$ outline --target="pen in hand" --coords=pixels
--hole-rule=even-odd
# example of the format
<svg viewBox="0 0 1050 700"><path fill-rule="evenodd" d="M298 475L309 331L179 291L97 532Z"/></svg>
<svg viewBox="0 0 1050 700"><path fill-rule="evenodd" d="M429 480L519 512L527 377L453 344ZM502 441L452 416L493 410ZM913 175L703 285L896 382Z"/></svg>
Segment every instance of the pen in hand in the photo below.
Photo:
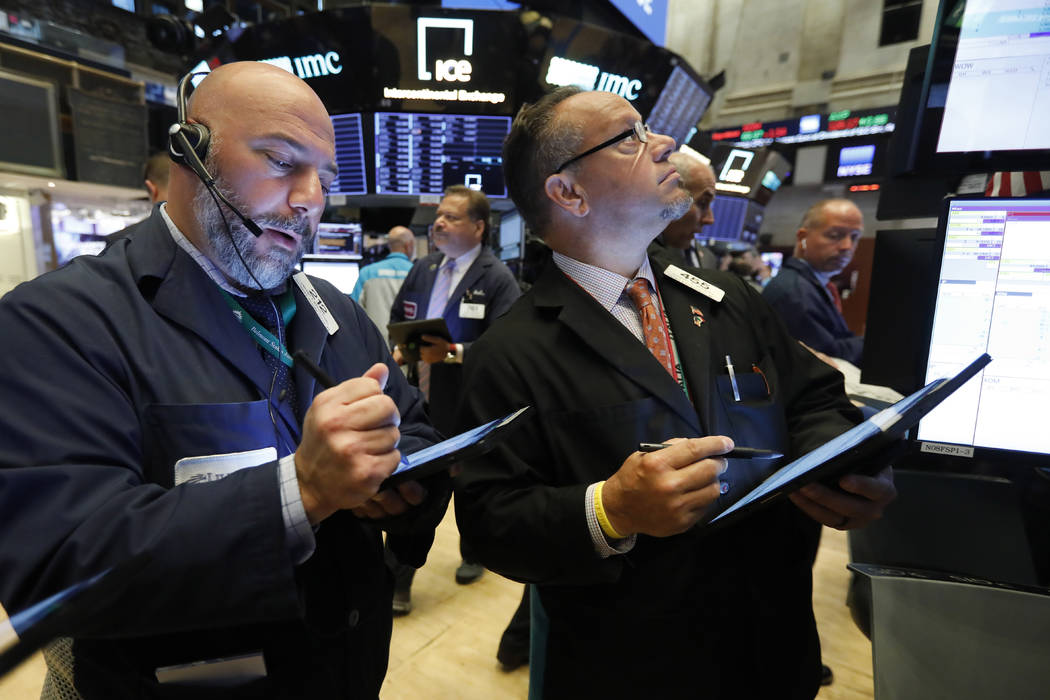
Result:
<svg viewBox="0 0 1050 700"><path fill-rule="evenodd" d="M318 382L323 388L327 389L336 385L336 383L328 374L309 358L302 349L298 349L293 354L293 359L295 364L300 366Z"/></svg>
<svg viewBox="0 0 1050 700"><path fill-rule="evenodd" d="M732 459L780 459L784 454L766 449L737 446L725 454L714 456ZM643 453L654 452L671 446L670 444L664 443L643 443L638 444L638 451Z"/></svg>

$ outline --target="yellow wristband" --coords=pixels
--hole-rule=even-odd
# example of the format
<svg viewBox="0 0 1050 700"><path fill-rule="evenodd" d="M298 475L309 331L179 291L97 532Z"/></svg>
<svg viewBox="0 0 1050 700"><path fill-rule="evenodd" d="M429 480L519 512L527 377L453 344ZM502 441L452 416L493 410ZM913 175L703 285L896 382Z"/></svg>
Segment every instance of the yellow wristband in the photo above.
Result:
<svg viewBox="0 0 1050 700"><path fill-rule="evenodd" d="M602 492L605 481L597 482L594 492L594 505L595 513L601 528L606 535L614 539L623 539L628 537L617 532L611 524L605 511L602 499Z"/></svg>

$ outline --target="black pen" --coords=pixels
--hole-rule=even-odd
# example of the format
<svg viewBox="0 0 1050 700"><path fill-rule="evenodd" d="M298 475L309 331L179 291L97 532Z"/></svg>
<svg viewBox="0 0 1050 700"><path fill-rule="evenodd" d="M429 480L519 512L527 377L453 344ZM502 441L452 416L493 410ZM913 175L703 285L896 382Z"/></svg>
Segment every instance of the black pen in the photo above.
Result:
<svg viewBox="0 0 1050 700"><path fill-rule="evenodd" d="M295 364L300 366L318 382L323 388L327 389L336 385L336 383L328 374L309 358L303 350L299 349L293 353L293 359Z"/></svg>
<svg viewBox="0 0 1050 700"><path fill-rule="evenodd" d="M766 449L737 446L727 453L720 455L713 455L711 456L735 459L778 459L784 456L781 453ZM643 443L638 444L638 451L644 453L657 451L672 445L665 443Z"/></svg>

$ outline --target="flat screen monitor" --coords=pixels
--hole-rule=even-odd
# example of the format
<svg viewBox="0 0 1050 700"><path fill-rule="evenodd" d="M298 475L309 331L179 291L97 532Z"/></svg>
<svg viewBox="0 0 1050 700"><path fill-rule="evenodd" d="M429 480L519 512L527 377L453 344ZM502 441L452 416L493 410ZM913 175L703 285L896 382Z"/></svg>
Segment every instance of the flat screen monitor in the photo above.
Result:
<svg viewBox="0 0 1050 700"><path fill-rule="evenodd" d="M952 373L986 351L993 360L982 373L970 381L920 423L917 435L925 450L960 454L978 448L1050 455L1050 432L1046 426L1047 397L1050 392L1050 199L971 199L957 198L947 201L939 223L940 262L925 378L927 382ZM926 444L940 446L932 450Z"/></svg>
<svg viewBox="0 0 1050 700"><path fill-rule="evenodd" d="M316 254L344 256L351 258L361 258L363 254L363 229L361 223L327 223L323 222L319 224L314 248Z"/></svg>
<svg viewBox="0 0 1050 700"><path fill-rule="evenodd" d="M356 113L331 116L335 137L335 158L339 173L330 190L331 195L359 195L368 193L365 162L364 139L361 114Z"/></svg>
<svg viewBox="0 0 1050 700"><path fill-rule="evenodd" d="M1050 150L1050 136L1043 127L1044 116L1050 103L1050 33L1050 7L1038 0L968 0L960 17L958 0L942 0L918 92L908 85L916 82L911 64L902 91L902 116L893 166L894 172L913 172L919 174L951 174L1045 169ZM910 109L909 103L918 103L918 110Z"/></svg>
<svg viewBox="0 0 1050 700"><path fill-rule="evenodd" d="M944 102L944 114L937 144L937 153L962 153L982 151L1050 150L1050 130L1046 129L1045 116L1050 108L1050 13L1050 5L1040 0L969 0L966 5L958 38L954 63Z"/></svg>
<svg viewBox="0 0 1050 700"><path fill-rule="evenodd" d="M771 268L771 277L775 277L779 271L783 263L783 253L778 251L770 251L766 252L761 252L760 257L763 262Z"/></svg>
<svg viewBox="0 0 1050 700"><path fill-rule="evenodd" d="M302 270L309 275L324 279L330 282L340 291L346 294L350 294L356 284L359 273L359 260L338 256L322 256L313 255L304 257L301 263Z"/></svg>
<svg viewBox="0 0 1050 700"><path fill-rule="evenodd" d="M64 171L58 121L58 104L55 85L48 81L36 79L17 73L0 70L0 112L3 116L4 129L10 137L0 140L0 169L42 176L61 177Z"/></svg>
<svg viewBox="0 0 1050 700"><path fill-rule="evenodd" d="M376 194L401 195L442 194L450 185L463 185L483 192L490 197L505 198L507 194L503 173L502 144L509 130L511 118L501 116L377 112L375 116L375 138Z"/></svg>
<svg viewBox="0 0 1050 700"><path fill-rule="evenodd" d="M703 80L683 63L679 63L672 71L647 119L648 124L653 131L673 137L677 143L682 145L700 120L712 100L713 93Z"/></svg>
<svg viewBox="0 0 1050 700"><path fill-rule="evenodd" d="M522 254L525 234L524 220L517 210L511 210L502 214L500 221L498 243L498 255L501 260L508 260L520 258Z"/></svg>
<svg viewBox="0 0 1050 700"><path fill-rule="evenodd" d="M750 243L756 242L764 215L765 206L744 197L727 196L719 194L712 202L712 213L716 222L701 228L700 238L731 242L738 241Z"/></svg>

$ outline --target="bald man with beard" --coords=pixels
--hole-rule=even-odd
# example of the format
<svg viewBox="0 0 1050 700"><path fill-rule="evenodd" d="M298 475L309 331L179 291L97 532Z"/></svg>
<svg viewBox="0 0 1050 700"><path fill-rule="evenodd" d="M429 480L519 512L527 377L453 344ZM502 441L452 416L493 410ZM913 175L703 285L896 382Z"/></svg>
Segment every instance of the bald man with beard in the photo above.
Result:
<svg viewBox="0 0 1050 700"><path fill-rule="evenodd" d="M362 310L327 282L294 272L304 251L310 249L336 169L333 127L323 103L302 80L274 66L246 61L220 67L202 81L189 101L187 121L207 127L211 139L201 156L217 190L258 227L258 236L179 159L172 168L168 201L97 257L85 257L15 289L0 302L0 331L6 338L0 404L13 407L0 434L0 603L12 613L130 560L144 561L121 593L81 614L45 652L48 669L44 698L376 698L385 674L391 628L392 587L382 554L381 532L431 531L448 505L447 477L380 490L402 455L431 445L438 437L425 420L421 398L396 369L383 338ZM335 381L328 389L289 356L300 349ZM422 563L426 548L398 556Z"/></svg>

